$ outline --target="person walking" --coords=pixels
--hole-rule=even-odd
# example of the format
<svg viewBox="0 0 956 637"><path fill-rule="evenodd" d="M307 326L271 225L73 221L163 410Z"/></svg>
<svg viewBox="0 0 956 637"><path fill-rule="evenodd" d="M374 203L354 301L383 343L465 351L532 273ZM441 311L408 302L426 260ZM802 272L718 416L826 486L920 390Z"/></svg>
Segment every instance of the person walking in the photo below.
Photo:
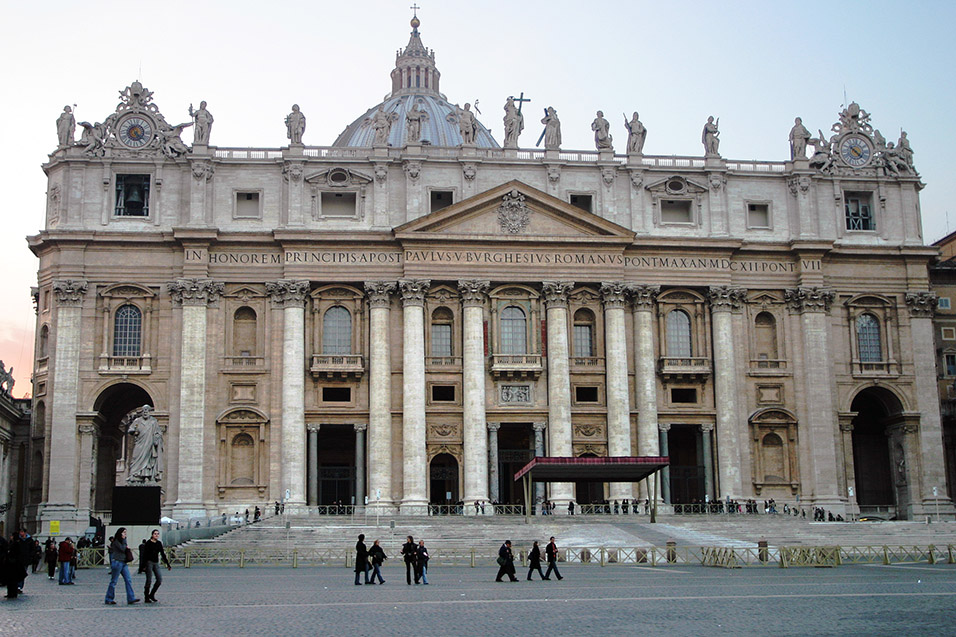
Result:
<svg viewBox="0 0 956 637"><path fill-rule="evenodd" d="M555 537L552 536L549 543L546 548L546 556L548 564L548 567L543 580L550 580L551 573L554 572L558 580L562 580L563 579L557 567L557 556L558 550L555 541Z"/></svg>
<svg viewBox="0 0 956 637"><path fill-rule="evenodd" d="M153 529L150 539L144 543L142 550L142 556L146 577L144 595L145 603L154 603L158 602L155 596L157 590L162 585L163 579L159 563L160 557L165 564L167 569L171 571L171 565L165 553L163 544L160 540L160 533L159 529ZM155 584L151 583L155 576Z"/></svg>
<svg viewBox="0 0 956 637"><path fill-rule="evenodd" d="M32 573L36 573L40 563L42 561L44 552L39 540L35 539L33 541L33 548Z"/></svg>
<svg viewBox="0 0 956 637"><path fill-rule="evenodd" d="M109 546L109 555L111 571L111 577L105 598L105 605L116 605L115 596L115 589L118 578L123 577L126 589L127 604L131 605L141 602L135 596L127 562L132 561L132 553L127 546L126 527L119 527Z"/></svg>
<svg viewBox="0 0 956 637"><path fill-rule="evenodd" d="M534 541L533 546L529 553L529 569L527 577L527 581L532 581L532 573L536 570L542 580L545 579L541 569L541 553L538 541Z"/></svg>
<svg viewBox="0 0 956 637"><path fill-rule="evenodd" d="M412 585L412 572L415 571L417 581L417 548L411 535L409 535L405 544L402 545L401 554L403 555L406 568L406 580L408 585Z"/></svg>
<svg viewBox="0 0 956 637"><path fill-rule="evenodd" d="M73 561L76 554L76 550L70 537L66 537L59 545L58 550L58 558L60 570L59 581L59 585L73 585Z"/></svg>
<svg viewBox="0 0 956 637"><path fill-rule="evenodd" d="M379 579L378 584L384 584L385 580L382 576L380 569L384 561L388 559L388 558L381 546L379 540L375 540L369 552L369 559L370 559L373 571L371 581L374 585L376 577Z"/></svg>
<svg viewBox="0 0 956 637"><path fill-rule="evenodd" d="M519 581L515 575L514 556L512 549L512 544L510 540L506 540L499 550L497 561L500 567L495 580L497 582L502 582L502 575L508 575L511 582Z"/></svg>
<svg viewBox="0 0 956 637"><path fill-rule="evenodd" d="M140 544L138 548L138 560L139 562L138 567L137 574L144 574L146 571L146 564L144 552L145 546L148 539L143 539Z"/></svg>
<svg viewBox="0 0 956 637"><path fill-rule="evenodd" d="M365 535L360 533L356 544L355 573L355 585L361 585L360 579L360 575L364 574L364 584L375 583L370 581L369 576L369 570L370 568L368 559L369 555L368 550L364 542Z"/></svg>
<svg viewBox="0 0 956 637"><path fill-rule="evenodd" d="M422 584L427 585L429 584L427 580L427 568L429 559L429 555L426 547L424 541L420 539L417 549L416 564L417 564L416 583L417 584L420 577Z"/></svg>
<svg viewBox="0 0 956 637"><path fill-rule="evenodd" d="M44 559L47 565L48 577L50 580L54 579L54 574L55 574L58 561L58 546L52 538L47 540L45 551L45 557Z"/></svg>

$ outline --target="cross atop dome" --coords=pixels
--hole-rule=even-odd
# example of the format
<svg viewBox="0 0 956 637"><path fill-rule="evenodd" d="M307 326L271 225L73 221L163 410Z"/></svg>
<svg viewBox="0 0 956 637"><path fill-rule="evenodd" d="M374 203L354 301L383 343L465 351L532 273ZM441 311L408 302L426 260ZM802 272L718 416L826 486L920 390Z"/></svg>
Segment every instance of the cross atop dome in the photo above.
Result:
<svg viewBox="0 0 956 637"><path fill-rule="evenodd" d="M438 95L440 74L435 65L435 56L434 51L426 48L422 43L418 29L421 23L417 16L418 4L414 4L410 7L414 13L410 23L412 30L408 44L403 50L399 50L396 55L396 65L391 73L392 83L392 96L410 93Z"/></svg>

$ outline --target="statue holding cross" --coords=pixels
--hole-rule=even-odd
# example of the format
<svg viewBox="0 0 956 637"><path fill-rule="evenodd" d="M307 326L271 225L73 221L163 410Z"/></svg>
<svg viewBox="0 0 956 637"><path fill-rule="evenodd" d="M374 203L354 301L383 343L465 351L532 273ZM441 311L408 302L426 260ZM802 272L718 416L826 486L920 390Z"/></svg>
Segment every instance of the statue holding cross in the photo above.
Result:
<svg viewBox="0 0 956 637"><path fill-rule="evenodd" d="M518 148L518 138L524 127L524 118L521 112L521 102L530 101L530 99L523 98L523 91L520 97L516 98L509 96L504 107L505 114L504 119L504 148ZM518 106L514 106L517 100Z"/></svg>

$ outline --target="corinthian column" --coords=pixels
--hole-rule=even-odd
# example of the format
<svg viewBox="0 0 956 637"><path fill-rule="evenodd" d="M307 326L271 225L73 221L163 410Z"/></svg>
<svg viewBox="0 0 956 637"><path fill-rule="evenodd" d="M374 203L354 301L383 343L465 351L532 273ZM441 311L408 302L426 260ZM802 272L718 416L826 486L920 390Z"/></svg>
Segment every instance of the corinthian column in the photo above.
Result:
<svg viewBox="0 0 956 637"><path fill-rule="evenodd" d="M919 484L922 488L918 493L916 484L912 481L910 500L913 504L920 501L923 511L916 510L916 514L932 514L938 506L951 518L953 507L952 501L947 496L939 397L935 369L936 357L933 332L933 317L938 301L938 296L930 291L906 292L905 301L909 308L913 348L913 359L919 421L917 432L921 474Z"/></svg>
<svg viewBox="0 0 956 637"><path fill-rule="evenodd" d="M631 456L630 411L628 384L625 314L626 296L629 287L625 282L603 282L601 288L604 304L607 413L608 456ZM632 484L619 482L610 484L610 500L633 499Z"/></svg>
<svg viewBox="0 0 956 637"><path fill-rule="evenodd" d="M266 290L271 295L274 306L283 308L282 404L281 441L282 475L281 484L284 496L288 493L286 504L295 505L306 505L306 462L307 433L304 421L305 355L304 303L311 287L308 280L280 280L274 283L266 283Z"/></svg>
<svg viewBox="0 0 956 637"><path fill-rule="evenodd" d="M50 442L48 492L41 516L44 522L43 531L48 531L47 520L66 518L73 520L77 503L76 490L77 419L76 419L81 330L81 308L88 285L86 281L62 280L52 283L56 309L56 319L52 330L56 335L54 358L50 430L47 438Z"/></svg>
<svg viewBox="0 0 956 637"><path fill-rule="evenodd" d="M801 438L805 433L810 437L806 448L812 450L810 496L812 503L840 512L846 502L845 495L838 493L836 435L838 420L833 393L834 388L829 333L829 309L834 297L833 290L814 287L802 287L785 290L785 298L792 312L800 313L804 356L803 380L805 385L807 424L801 423Z"/></svg>
<svg viewBox="0 0 956 637"><path fill-rule="evenodd" d="M207 309L210 304L217 303L223 292L224 284L210 279L182 278L168 284L168 289L175 304L181 306L182 314L179 433L177 501L174 506L178 515L204 515L203 498L203 466L205 398Z"/></svg>
<svg viewBox="0 0 956 637"><path fill-rule="evenodd" d="M572 457L571 399L570 394L568 326L568 294L574 286L573 282L545 281L542 286L547 308L547 325L548 347L547 352L548 378L549 418L548 420L550 456ZM566 505L573 497L573 483L551 483L551 500L560 505Z"/></svg>
<svg viewBox="0 0 956 637"><path fill-rule="evenodd" d="M740 469L740 451L738 443L738 429L740 420L736 380L737 372L732 320L731 312L739 310L746 293L744 289L725 286L713 286L708 291L711 308L713 328L713 352L715 372L716 422L718 445L718 469L721 497L737 498L743 496Z"/></svg>
<svg viewBox="0 0 956 637"><path fill-rule="evenodd" d="M368 489L370 505L392 506L393 502L391 461L392 431L391 400L391 367L389 347L389 311L391 295L396 289L395 282L383 281L365 282L365 290L369 299L370 317L369 378L369 417L368 440L369 454Z"/></svg>
<svg viewBox="0 0 956 637"><path fill-rule="evenodd" d="M637 456L656 456L660 453L657 442L658 420L657 381L655 370L654 333L653 314L660 287L655 285L636 285L631 288L631 297L633 306L635 375L637 419ZM651 498L647 480L641 483L641 497Z"/></svg>
<svg viewBox="0 0 956 637"><path fill-rule="evenodd" d="M424 298L431 281L402 279L399 283L403 306L403 486L402 513L421 514L427 512L426 481L427 469L425 415L424 328Z"/></svg>
<svg viewBox="0 0 956 637"><path fill-rule="evenodd" d="M490 501L493 503L499 501L500 495L499 468L498 441L498 432L500 429L500 423L487 423L488 434L489 438L488 446L489 452L488 462L490 475Z"/></svg>
<svg viewBox="0 0 956 637"><path fill-rule="evenodd" d="M488 501L488 452L485 413L485 383L483 309L489 281L470 280L457 282L463 303L463 344L462 348L463 366L463 410L464 502L466 512L474 509L474 501Z"/></svg>

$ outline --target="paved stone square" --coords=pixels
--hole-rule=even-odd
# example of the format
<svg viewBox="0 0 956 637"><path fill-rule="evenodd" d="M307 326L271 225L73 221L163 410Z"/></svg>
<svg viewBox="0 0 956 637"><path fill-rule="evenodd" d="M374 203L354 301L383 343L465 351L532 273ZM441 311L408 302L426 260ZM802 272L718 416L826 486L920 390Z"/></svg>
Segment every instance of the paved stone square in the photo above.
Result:
<svg viewBox="0 0 956 637"><path fill-rule="evenodd" d="M385 567L386 586L353 586L352 573L344 568L174 568L157 594L160 604L127 606L123 592L117 591L118 606L108 608L102 603L109 576L104 570L80 570L76 586L60 586L39 573L28 577L24 596L15 601L0 600L0 635L127 635L131 634L270 635L525 635L730 634L876 634L937 635L952 631L956 617L956 565L938 564L840 566L834 569L756 568L732 570L698 567L666 567L570 565L562 567L564 581L524 581L525 571L519 568L519 583L494 583L494 568L433 568L429 586L406 586L403 567L394 560ZM144 576L135 575L133 584L140 595Z"/></svg>

